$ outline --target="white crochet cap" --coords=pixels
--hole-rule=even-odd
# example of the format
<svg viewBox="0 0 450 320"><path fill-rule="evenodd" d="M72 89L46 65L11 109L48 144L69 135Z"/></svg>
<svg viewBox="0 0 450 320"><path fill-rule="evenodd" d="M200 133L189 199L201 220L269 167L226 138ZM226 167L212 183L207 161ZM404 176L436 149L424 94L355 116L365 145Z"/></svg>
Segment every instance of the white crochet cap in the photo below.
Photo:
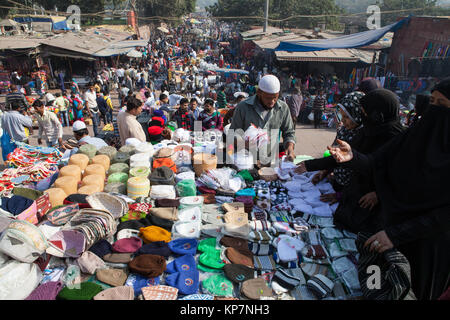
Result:
<svg viewBox="0 0 450 320"><path fill-rule="evenodd" d="M75 132L80 130L85 129L87 128L85 123L82 121L78 120L73 123L73 131Z"/></svg>
<svg viewBox="0 0 450 320"><path fill-rule="evenodd" d="M259 82L258 87L260 90L269 94L275 94L280 92L280 82L278 78L276 76L272 75L267 75L263 77L262 77L260 81Z"/></svg>

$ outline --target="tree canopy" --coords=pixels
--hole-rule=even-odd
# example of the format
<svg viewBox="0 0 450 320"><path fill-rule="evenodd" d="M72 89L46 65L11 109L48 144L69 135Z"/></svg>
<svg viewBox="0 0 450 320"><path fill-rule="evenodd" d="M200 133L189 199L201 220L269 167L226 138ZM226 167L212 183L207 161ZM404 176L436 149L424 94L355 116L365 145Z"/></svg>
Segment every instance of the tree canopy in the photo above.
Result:
<svg viewBox="0 0 450 320"><path fill-rule="evenodd" d="M269 24L284 27L312 28L317 26L321 23L326 23L329 27L338 28L337 19L336 17L303 18L285 19L297 15L330 15L342 13L342 9L335 5L334 0L270 0L269 15L269 19L284 20ZM213 16L220 17L257 16L264 17L265 0L249 0L245 1L239 0L219 0L216 4L207 8L207 9ZM253 24L259 20L254 19L247 19L242 23Z"/></svg>
<svg viewBox="0 0 450 320"><path fill-rule="evenodd" d="M156 16L165 17L181 17L181 16L195 11L196 0L137 0L137 6L139 9L140 13L146 17Z"/></svg>

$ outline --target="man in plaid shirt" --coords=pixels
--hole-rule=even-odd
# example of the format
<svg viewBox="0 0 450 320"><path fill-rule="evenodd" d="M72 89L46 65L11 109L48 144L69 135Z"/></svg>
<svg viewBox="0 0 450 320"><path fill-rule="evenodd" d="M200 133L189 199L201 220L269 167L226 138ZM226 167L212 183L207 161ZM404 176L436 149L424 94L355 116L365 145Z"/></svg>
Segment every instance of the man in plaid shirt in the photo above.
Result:
<svg viewBox="0 0 450 320"><path fill-rule="evenodd" d="M175 112L173 116L173 120L176 121L177 125L178 128L182 128L189 131L193 131L194 129L194 120L195 122L194 116L192 112L189 108L189 100L185 98L182 98L179 103L180 105L179 109Z"/></svg>

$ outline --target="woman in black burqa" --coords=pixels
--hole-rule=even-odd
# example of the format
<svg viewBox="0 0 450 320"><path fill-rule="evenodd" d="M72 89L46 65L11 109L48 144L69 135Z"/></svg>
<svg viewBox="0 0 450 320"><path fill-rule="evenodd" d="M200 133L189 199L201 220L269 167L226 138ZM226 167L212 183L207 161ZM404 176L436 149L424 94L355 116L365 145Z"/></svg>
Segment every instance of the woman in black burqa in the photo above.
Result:
<svg viewBox="0 0 450 320"><path fill-rule="evenodd" d="M450 286L450 192L448 182L450 178L450 78L446 78L433 88L429 107L417 124L398 136L371 155L365 155L351 148L348 144L339 140L339 147L329 147L330 152L337 162L351 166L355 170L373 176L381 208L380 217L382 224L379 229L364 245L381 253L395 247L408 258L411 268L412 289L418 299L436 299Z"/></svg>
<svg viewBox="0 0 450 320"><path fill-rule="evenodd" d="M380 81L374 78L369 78L364 78L361 82L358 87L358 91L360 91L366 94L367 94L372 91L381 88L383 88Z"/></svg>
<svg viewBox="0 0 450 320"><path fill-rule="evenodd" d="M429 106L430 97L427 95L417 94L416 99L414 110L409 115L408 113L408 118L407 125L410 127L414 126L421 118L428 108Z"/></svg>
<svg viewBox="0 0 450 320"><path fill-rule="evenodd" d="M353 138L350 143L352 148L364 154L368 154L377 150L397 135L404 131L404 129L400 122L399 113L399 102L394 93L388 90L382 88L373 90L359 99L363 126ZM350 231L354 233L363 232L373 232L378 229L379 220L377 212L379 211L378 199L373 178L363 173L357 172L353 170L351 180L339 194L339 204L334 215L334 223L338 228ZM295 171L300 174L306 171L312 171L340 167L341 165L334 160L335 159L326 159L303 162L297 167ZM322 201L328 202L324 194L321 198Z"/></svg>

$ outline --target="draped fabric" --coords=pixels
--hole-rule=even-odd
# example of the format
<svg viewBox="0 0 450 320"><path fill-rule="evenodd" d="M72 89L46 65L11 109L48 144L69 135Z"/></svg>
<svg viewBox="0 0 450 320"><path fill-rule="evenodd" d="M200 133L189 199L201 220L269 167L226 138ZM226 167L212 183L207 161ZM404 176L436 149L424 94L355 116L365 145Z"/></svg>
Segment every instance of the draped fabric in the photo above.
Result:
<svg viewBox="0 0 450 320"><path fill-rule="evenodd" d="M401 28L406 23L410 20L410 16L395 23L386 26L382 28L343 36L329 39L306 40L298 41L282 41L274 51L303 52L326 50L331 49L343 49L363 47L374 43L381 39L387 32L394 32Z"/></svg>

